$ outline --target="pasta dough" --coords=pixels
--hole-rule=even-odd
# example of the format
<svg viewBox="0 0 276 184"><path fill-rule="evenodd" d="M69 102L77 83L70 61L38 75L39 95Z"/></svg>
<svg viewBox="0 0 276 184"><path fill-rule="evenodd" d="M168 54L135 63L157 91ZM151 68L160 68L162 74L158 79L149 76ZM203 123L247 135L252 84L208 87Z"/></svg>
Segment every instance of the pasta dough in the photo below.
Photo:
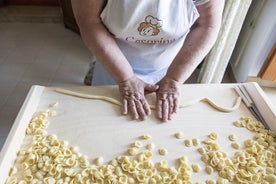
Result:
<svg viewBox="0 0 276 184"><path fill-rule="evenodd" d="M218 105L214 102L208 98L198 98L183 102L179 105L179 108L182 108L186 107L191 106L199 102L205 102L215 109L222 112L231 112L237 109L240 105L241 101L241 97L238 97L233 107L229 107L229 108L226 107L222 107ZM55 91L64 94L74 96L87 99L103 100L116 105L122 106L121 102L113 98L105 96L97 95L86 94L73 91L65 89L60 88L56 88ZM155 106L151 105L150 104L150 108L154 110L155 108Z"/></svg>

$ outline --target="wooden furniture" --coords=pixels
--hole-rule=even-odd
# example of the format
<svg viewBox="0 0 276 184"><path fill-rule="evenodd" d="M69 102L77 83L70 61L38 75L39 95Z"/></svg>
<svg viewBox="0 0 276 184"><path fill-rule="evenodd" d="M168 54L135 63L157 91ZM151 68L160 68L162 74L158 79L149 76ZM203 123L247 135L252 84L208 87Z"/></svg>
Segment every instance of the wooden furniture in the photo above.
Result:
<svg viewBox="0 0 276 184"><path fill-rule="evenodd" d="M64 24L66 28L70 29L78 33L79 33L79 29L73 14L71 3L71 0L0 0L0 6L3 5L26 5L45 6L61 6L62 11L63 15Z"/></svg>
<svg viewBox="0 0 276 184"><path fill-rule="evenodd" d="M275 81L276 83L276 43L275 43L265 62L265 63L260 73L260 77L265 80Z"/></svg>
<svg viewBox="0 0 276 184"><path fill-rule="evenodd" d="M0 4L1 6L1 2L5 5L31 5L48 6L59 6L59 4L58 0L0 0Z"/></svg>
<svg viewBox="0 0 276 184"><path fill-rule="evenodd" d="M62 8L64 24L65 26L66 27L78 33L79 33L79 29L75 19L74 16L71 3L71 0L59 0L61 8Z"/></svg>

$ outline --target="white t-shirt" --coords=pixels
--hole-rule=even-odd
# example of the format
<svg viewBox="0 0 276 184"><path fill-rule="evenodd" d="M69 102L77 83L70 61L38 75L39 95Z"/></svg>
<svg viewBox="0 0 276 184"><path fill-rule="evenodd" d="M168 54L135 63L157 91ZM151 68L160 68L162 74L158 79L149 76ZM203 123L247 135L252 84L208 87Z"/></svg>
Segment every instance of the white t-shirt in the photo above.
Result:
<svg viewBox="0 0 276 184"><path fill-rule="evenodd" d="M193 0L194 4L197 6L207 3L209 0Z"/></svg>
<svg viewBox="0 0 276 184"><path fill-rule="evenodd" d="M193 0L108 0L106 6L101 14L102 21L107 28L114 36L116 42L132 67L135 74L146 83L154 84L163 78L166 73L167 69L182 46L185 39L192 25L199 16ZM105 85L116 84L114 82L100 64L98 61L95 67L92 85Z"/></svg>

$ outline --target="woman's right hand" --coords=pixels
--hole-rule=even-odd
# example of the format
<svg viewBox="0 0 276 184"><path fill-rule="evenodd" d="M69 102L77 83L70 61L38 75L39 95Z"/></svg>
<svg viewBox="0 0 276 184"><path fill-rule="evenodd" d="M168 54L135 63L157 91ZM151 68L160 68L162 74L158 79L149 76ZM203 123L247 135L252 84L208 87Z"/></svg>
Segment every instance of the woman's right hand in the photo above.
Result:
<svg viewBox="0 0 276 184"><path fill-rule="evenodd" d="M145 92L148 93L154 92L158 89L158 85L151 85L144 82L135 76L134 76L129 79L119 83L119 88L120 94L122 98L123 110L123 114L125 115L129 113L131 114L133 119L137 119L141 118L142 120L146 119L147 116L151 114L150 106L149 105L145 97Z"/></svg>

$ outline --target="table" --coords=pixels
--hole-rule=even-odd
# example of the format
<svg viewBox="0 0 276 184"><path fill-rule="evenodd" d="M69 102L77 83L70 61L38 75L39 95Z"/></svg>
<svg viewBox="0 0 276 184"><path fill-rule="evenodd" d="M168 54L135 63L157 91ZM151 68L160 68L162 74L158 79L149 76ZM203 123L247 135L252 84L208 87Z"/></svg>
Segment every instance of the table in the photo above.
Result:
<svg viewBox="0 0 276 184"><path fill-rule="evenodd" d="M49 104L58 101L59 105L55 110L58 114L51 118L47 133L57 135L58 139L68 141L70 145L78 147L81 153L87 156L92 163L98 157L103 157L105 163L118 156L125 154L129 146L145 134L153 136L149 141L143 143L145 144L151 142L157 146L152 159L154 163L164 159L168 161L169 165L175 165L176 159L184 155L189 157L189 163L198 163L204 169L204 165L200 160L200 154L196 154L198 147L185 147L183 140L196 138L203 141L210 133L214 132L219 135L218 144L231 156L237 151L231 147L228 138L229 134L235 134L241 143L246 139L252 137L253 133L245 129L233 126L233 122L238 120L242 117L249 117L255 119L245 105L241 104L237 110L229 113L220 112L215 110L206 103L200 102L191 106L179 110L179 111L170 122L162 122L156 119L154 111L145 121L135 120L131 120L129 116L122 116L120 107L100 100L89 100L57 93L54 87L33 86L30 91L17 117L0 155L0 183L4 183L10 169L14 164L17 152L21 149L24 149L29 146L29 140L26 136L25 132L31 118L35 112L43 111L49 108ZM220 106L231 107L238 96L233 88L235 84L189 84L181 86L181 101L202 97L207 97L211 99ZM276 117L274 108L259 86L255 83L245 84L254 101L268 122L272 130L276 131ZM94 87L80 86L66 88L71 90L83 93L108 96L119 100L119 95L117 86ZM192 175L192 180L195 181L201 177L207 175L203 169L201 171ZM166 148L169 154L164 156L158 154L158 148ZM182 140L174 138L177 132L183 132L184 136ZM150 103L154 105L154 94L147 96ZM214 174L206 177L213 178L218 176Z"/></svg>

